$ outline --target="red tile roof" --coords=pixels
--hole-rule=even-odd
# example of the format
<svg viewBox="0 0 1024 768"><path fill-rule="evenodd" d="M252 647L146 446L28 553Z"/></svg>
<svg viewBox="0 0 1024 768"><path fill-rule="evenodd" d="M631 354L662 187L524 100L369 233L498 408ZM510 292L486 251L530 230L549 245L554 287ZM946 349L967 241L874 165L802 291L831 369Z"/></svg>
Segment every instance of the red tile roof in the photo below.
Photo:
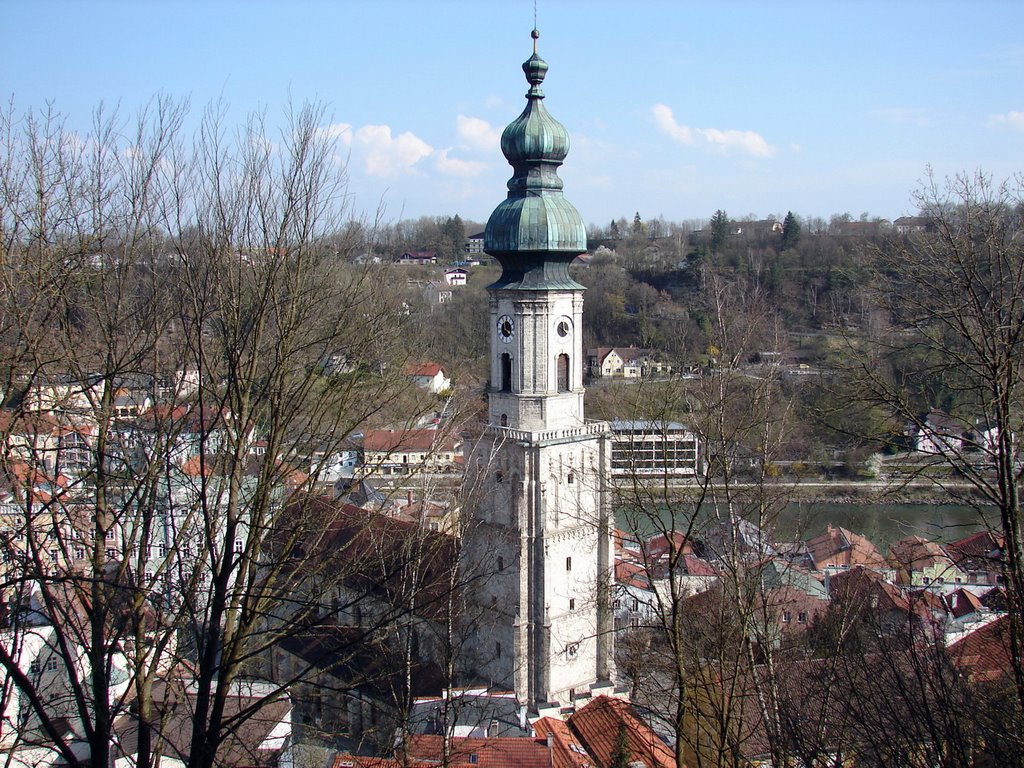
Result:
<svg viewBox="0 0 1024 768"><path fill-rule="evenodd" d="M807 541L807 549L815 567L820 570L831 565L839 567L861 565L872 568L883 568L886 564L884 558L867 538L846 529L829 525L825 532Z"/></svg>
<svg viewBox="0 0 1024 768"><path fill-rule="evenodd" d="M589 768L595 764L593 759L586 750L564 720L544 716L533 723L534 734L539 738L546 739L549 732L552 737L552 756L551 768Z"/></svg>
<svg viewBox="0 0 1024 768"><path fill-rule="evenodd" d="M608 765L613 755L620 727L625 727L630 762L641 762L648 768L675 768L676 762L671 749L661 741L657 734L634 714L626 701L600 695L568 718L568 726L577 735L588 753L601 765Z"/></svg>
<svg viewBox="0 0 1024 768"><path fill-rule="evenodd" d="M973 632L950 646L948 650L955 663L975 680L982 681L996 681L1010 674L1012 668L1009 629L1009 617L1004 615Z"/></svg>
<svg viewBox="0 0 1024 768"><path fill-rule="evenodd" d="M625 727L630 762L652 768L675 768L676 763L672 752L645 723L634 714L626 701L600 695L564 721L551 717L539 718L533 725L535 737L454 738L450 740L450 765L457 768L596 768L610 764L621 727ZM441 762L443 741L439 735L416 735L409 738L406 751L395 758L372 758L343 754L335 757L330 768L399 768L403 766L436 766Z"/></svg>
<svg viewBox="0 0 1024 768"><path fill-rule="evenodd" d="M433 377L442 372L441 366L435 362L425 362L423 363L413 363L406 366L405 375L415 377Z"/></svg>
<svg viewBox="0 0 1024 768"><path fill-rule="evenodd" d="M366 451L409 451L452 450L455 445L454 439L442 435L436 429L380 430L372 430L365 431L363 444Z"/></svg>

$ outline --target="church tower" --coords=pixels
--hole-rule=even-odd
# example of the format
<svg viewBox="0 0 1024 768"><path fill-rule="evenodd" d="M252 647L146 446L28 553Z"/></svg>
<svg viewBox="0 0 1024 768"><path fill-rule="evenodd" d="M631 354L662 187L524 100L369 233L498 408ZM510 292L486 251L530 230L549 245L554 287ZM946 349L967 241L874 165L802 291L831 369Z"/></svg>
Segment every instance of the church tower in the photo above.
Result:
<svg viewBox="0 0 1024 768"><path fill-rule="evenodd" d="M557 170L569 151L568 131L546 111L542 86L548 67L536 50L538 33L534 29L534 53L522 66L530 86L524 111L502 132L501 149L513 169L506 199L495 208L486 225L484 249L502 265L501 277L489 287L490 376L488 422L467 458L467 474L477 499L465 540L467 557L485 572L471 591L476 614L474 667L492 686L510 689L534 709L548 703L567 704L595 687L610 684L614 672L612 627L608 588L612 565L612 523L606 483L611 470L608 425L584 420L582 317L584 287L569 277L568 265L586 250L586 231L579 213L564 197Z"/></svg>

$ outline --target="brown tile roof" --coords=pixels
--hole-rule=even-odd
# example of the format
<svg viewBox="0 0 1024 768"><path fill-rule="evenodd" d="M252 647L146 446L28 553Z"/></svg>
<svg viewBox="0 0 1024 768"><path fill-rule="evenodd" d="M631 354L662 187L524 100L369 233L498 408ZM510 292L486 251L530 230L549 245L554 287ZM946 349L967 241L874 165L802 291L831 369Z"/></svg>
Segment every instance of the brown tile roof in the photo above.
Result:
<svg viewBox="0 0 1024 768"><path fill-rule="evenodd" d="M1011 674L1012 664L1009 630L1009 617L1004 615L973 632L950 646L948 650L955 663L975 680L982 681L995 681Z"/></svg>
<svg viewBox="0 0 1024 768"><path fill-rule="evenodd" d="M226 736L217 751L216 764L224 768L270 768L278 763L279 749L260 749L272 732L288 721L291 705L286 699L263 699L259 696L232 692L226 697L224 712L225 723L240 717L239 721ZM194 691L181 681L157 684L153 689L154 707L159 714L159 740L154 740L162 755L186 760L191 751L192 720L196 704ZM114 722L114 730L117 735L114 755L133 755L137 752L138 722L132 715L123 715ZM290 735L290 725L286 729Z"/></svg>
<svg viewBox="0 0 1024 768"><path fill-rule="evenodd" d="M616 583L646 590L652 589L645 567L643 565L626 560L617 559L615 563L615 579Z"/></svg>
<svg viewBox="0 0 1024 768"><path fill-rule="evenodd" d="M867 538L841 527L834 527L829 525L824 533L807 541L807 550L816 568L820 570L830 565L839 567L861 565L872 568L884 568L886 563L884 558Z"/></svg>
<svg viewBox="0 0 1024 768"><path fill-rule="evenodd" d="M420 377L433 377L441 373L442 369L438 363L434 362L424 362L422 363L413 363L406 366L405 371L405 376Z"/></svg>
<svg viewBox="0 0 1024 768"><path fill-rule="evenodd" d="M885 581L878 572L861 567L858 567L833 575L829 581L829 592L832 602L842 602L853 607L871 608L880 612L895 611L909 614L911 610L911 603L900 588Z"/></svg>
<svg viewBox="0 0 1024 768"><path fill-rule="evenodd" d="M539 738L546 739L549 732L552 737L552 768L589 768L594 765L594 761L564 720L544 716L533 723L534 734Z"/></svg>
<svg viewBox="0 0 1024 768"><path fill-rule="evenodd" d="M446 437L434 429L383 430L371 429L365 431L363 445L366 451L386 452L401 451L423 451L451 449L455 447L454 441L450 437Z"/></svg>
<svg viewBox="0 0 1024 768"><path fill-rule="evenodd" d="M953 566L950 558L939 544L918 535L913 535L890 544L890 553L895 565L913 570L920 570L942 564Z"/></svg>
<svg viewBox="0 0 1024 768"><path fill-rule="evenodd" d="M983 607L981 599L970 591L963 589L959 589L943 597L946 604L948 612L955 618L960 618L981 611Z"/></svg>
<svg viewBox="0 0 1024 768"><path fill-rule="evenodd" d="M575 733L586 750L601 766L609 764L613 755L617 738L621 727L625 728L631 762L641 762L648 768L674 768L676 763L672 750L662 742L655 732L636 716L627 702L606 696L598 696L568 718L569 728Z"/></svg>
<svg viewBox="0 0 1024 768"><path fill-rule="evenodd" d="M297 581L329 572L359 593L372 594L396 600L407 600L415 596L418 616L440 616L447 608L447 599L451 586L451 570L457 562L455 539L443 533L431 531L418 523L406 521L327 498L295 497L285 510L270 538L274 550L289 557L286 574Z"/></svg>
<svg viewBox="0 0 1024 768"><path fill-rule="evenodd" d="M988 530L983 530L945 546L945 551L954 564L963 570L972 571L997 572L1002 570L1005 562L1003 552L1005 544L1005 537Z"/></svg>

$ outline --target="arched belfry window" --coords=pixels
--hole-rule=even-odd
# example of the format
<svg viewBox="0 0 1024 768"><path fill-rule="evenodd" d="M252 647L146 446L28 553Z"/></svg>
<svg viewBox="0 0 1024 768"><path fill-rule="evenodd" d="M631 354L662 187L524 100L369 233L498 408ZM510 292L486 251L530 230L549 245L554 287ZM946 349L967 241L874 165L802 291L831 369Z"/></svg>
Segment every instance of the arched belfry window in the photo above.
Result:
<svg viewBox="0 0 1024 768"><path fill-rule="evenodd" d="M570 375L569 354L558 354L557 363L557 387L559 392L566 392L570 391Z"/></svg>
<svg viewBox="0 0 1024 768"><path fill-rule="evenodd" d="M512 361L510 353L503 353L501 356L501 392L510 392L512 388Z"/></svg>

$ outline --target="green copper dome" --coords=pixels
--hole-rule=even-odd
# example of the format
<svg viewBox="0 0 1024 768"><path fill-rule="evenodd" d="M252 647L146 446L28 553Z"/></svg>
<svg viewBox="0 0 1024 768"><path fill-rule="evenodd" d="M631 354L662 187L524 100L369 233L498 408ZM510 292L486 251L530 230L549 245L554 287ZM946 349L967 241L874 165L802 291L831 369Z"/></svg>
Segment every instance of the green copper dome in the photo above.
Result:
<svg viewBox="0 0 1024 768"><path fill-rule="evenodd" d="M556 173L569 149L569 133L545 108L541 88L548 66L536 51L522 66L530 87L526 95L527 104L522 114L505 128L501 140L502 152L514 170L508 184L508 196L492 213L485 228L484 250L498 259L504 269L502 277L493 287L550 288L581 288L568 276L567 265L578 255L586 251L586 232L580 214L562 194L563 183Z"/></svg>

